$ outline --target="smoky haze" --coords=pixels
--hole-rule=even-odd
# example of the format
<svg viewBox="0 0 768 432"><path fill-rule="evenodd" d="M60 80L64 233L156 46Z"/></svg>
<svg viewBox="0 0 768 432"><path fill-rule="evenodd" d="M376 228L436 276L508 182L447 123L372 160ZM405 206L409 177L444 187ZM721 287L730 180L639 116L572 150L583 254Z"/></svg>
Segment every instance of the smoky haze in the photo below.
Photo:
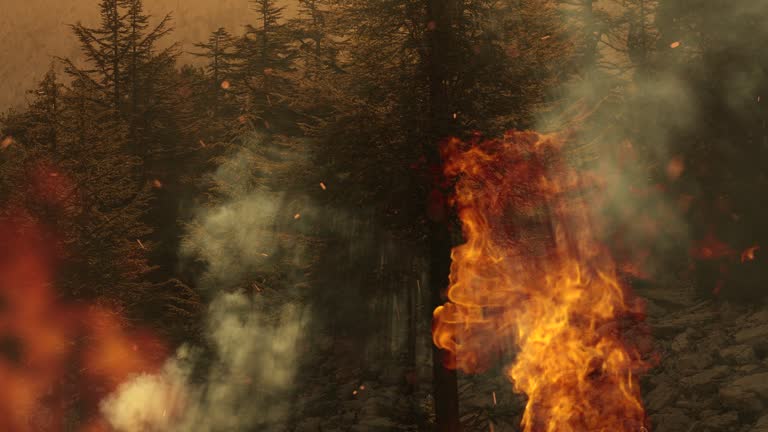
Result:
<svg viewBox="0 0 768 432"><path fill-rule="evenodd" d="M0 0L0 80L0 112L12 107L19 107L25 104L27 90L34 87L34 83L41 78L51 64L54 56L68 57L76 61L80 55L76 38L72 34L67 25L81 21L86 25L98 24L98 0L73 0L61 1L39 0ZM236 35L244 24L249 23L255 16L249 9L249 0L145 0L145 8L153 17L158 18L169 12L173 14L176 31L169 39L180 42L183 50L191 50L193 43L204 40L210 32L223 25ZM295 9L294 1L282 0L288 17ZM182 60L188 62L194 61L187 54Z"/></svg>

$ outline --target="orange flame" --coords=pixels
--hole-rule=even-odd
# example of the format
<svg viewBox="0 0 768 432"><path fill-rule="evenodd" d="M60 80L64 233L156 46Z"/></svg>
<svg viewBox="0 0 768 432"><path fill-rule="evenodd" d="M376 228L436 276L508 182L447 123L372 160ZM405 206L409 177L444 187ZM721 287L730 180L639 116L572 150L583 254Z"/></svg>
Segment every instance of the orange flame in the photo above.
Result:
<svg viewBox="0 0 768 432"><path fill-rule="evenodd" d="M8 218L0 228L0 348L0 430L19 432L39 430L72 430L93 432L110 430L99 414L99 401L132 374L158 370L167 353L163 344L149 333L126 330L122 317L101 306L66 303L59 299L52 282L55 278L54 256L59 252L55 235L42 229L25 209L15 208L4 212ZM76 187L65 174L46 161L34 165L29 191L32 198L60 207L76 205L77 194L71 193Z"/></svg>
<svg viewBox="0 0 768 432"><path fill-rule="evenodd" d="M741 257L741 262L744 263L748 261L753 261L755 258L755 254L759 249L760 251L760 247L759 245L755 245L749 248L748 248L742 252Z"/></svg>
<svg viewBox="0 0 768 432"><path fill-rule="evenodd" d="M507 372L516 390L529 396L522 422L524 432L638 431L645 419L636 373L646 367L636 349L630 348L622 336L622 324L629 319L642 320L642 306L630 306L628 294L616 278L613 262L603 248L594 239L595 229L585 201L586 193L600 183L594 178L578 174L563 164L564 136L512 131L501 140L477 141L467 144L455 139L442 148L446 175L456 179L454 200L467 242L453 249L448 302L434 311L433 341L437 346L453 353L451 366L470 373L486 369L511 340L518 346L516 359Z"/></svg>
<svg viewBox="0 0 768 432"><path fill-rule="evenodd" d="M166 354L164 346L150 334L125 331L121 317L101 307L68 305L58 302L50 284L51 272L39 231L33 227L26 234L18 234L5 227L0 234L0 242L6 246L0 254L0 380L3 384L3 390L0 394L0 430L21 432L37 430L65 430L68 419L74 416L81 418L78 431L108 430L98 414L98 402L132 374L157 370ZM80 408L72 404L79 400Z"/></svg>

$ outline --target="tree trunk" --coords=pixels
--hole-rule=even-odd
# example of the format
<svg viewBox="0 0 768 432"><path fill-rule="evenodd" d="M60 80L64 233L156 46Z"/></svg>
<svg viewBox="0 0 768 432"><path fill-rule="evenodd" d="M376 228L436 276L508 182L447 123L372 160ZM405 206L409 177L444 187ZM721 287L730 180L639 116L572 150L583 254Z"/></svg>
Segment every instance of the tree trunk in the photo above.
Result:
<svg viewBox="0 0 768 432"><path fill-rule="evenodd" d="M427 69L429 80L429 93L430 141L425 153L430 166L438 174L441 170L442 163L438 146L441 140L453 134L451 119L451 106L446 86L449 75L453 16L455 9L455 0L427 0L428 31L427 35L429 49ZM441 190L439 179L435 177L429 193L428 207L429 288L431 294L432 310L444 303L444 291L447 287L450 268L450 252L452 244L448 224L450 220L445 202L442 198L446 191ZM433 386L436 420L436 431L441 432L460 432L457 376L456 371L445 367L447 358L450 354L433 345Z"/></svg>
<svg viewBox="0 0 768 432"><path fill-rule="evenodd" d="M584 66L591 68L594 66L597 59L597 50L598 38L596 25L594 17L594 9L593 0L584 0L583 5L584 37L585 48L584 57Z"/></svg>
<svg viewBox="0 0 768 432"><path fill-rule="evenodd" d="M433 344L433 387L436 421L436 431L441 432L459 432L461 428L459 418L459 409L457 375L456 371L448 368L445 365L450 353L440 349ZM449 234L444 223L430 222L430 289L433 309L443 304L445 300L442 293L447 285L450 265L450 251L451 243Z"/></svg>
<svg viewBox="0 0 768 432"><path fill-rule="evenodd" d="M113 51L112 56L113 91L114 107L117 115L120 116L121 99L120 88L120 37L119 33L120 23L120 14L119 14L117 2L113 1L111 5L111 21L112 29L111 42Z"/></svg>
<svg viewBox="0 0 768 432"><path fill-rule="evenodd" d="M413 395L416 391L416 383L415 376L417 368L417 326L418 312L416 304L417 291L408 287L410 279L406 279L405 282L407 288L405 292L407 304L407 325L406 348L405 383L405 389L404 393L407 395Z"/></svg>

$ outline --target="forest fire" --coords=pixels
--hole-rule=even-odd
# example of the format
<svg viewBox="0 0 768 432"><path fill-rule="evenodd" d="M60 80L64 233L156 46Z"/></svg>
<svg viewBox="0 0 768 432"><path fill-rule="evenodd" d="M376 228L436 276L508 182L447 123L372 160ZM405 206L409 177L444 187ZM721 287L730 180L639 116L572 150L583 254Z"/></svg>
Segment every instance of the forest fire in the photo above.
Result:
<svg viewBox="0 0 768 432"><path fill-rule="evenodd" d="M0 430L9 431L57 430L102 431L110 430L99 412L99 402L132 374L156 370L165 356L165 346L151 334L126 330L119 315L103 306L65 303L59 299L52 286L55 275L51 248L46 246L52 238L36 225L26 220L22 211L15 226L0 229L0 302L0 382L4 383L0 396ZM77 429L70 429L72 424L78 424Z"/></svg>
<svg viewBox="0 0 768 432"><path fill-rule="evenodd" d="M541 135L531 132L511 132L502 139L465 143L453 139L443 149L446 177L456 178L454 200L467 242L453 249L448 302L434 311L433 339L436 345L451 352L456 363L448 365L468 373L479 372L491 365L510 339L519 347L516 358L507 373L517 391L529 397L522 421L525 432L639 431L645 419L636 373L645 367L640 355L621 337L626 323L642 320L643 313L620 284L610 255L594 240L595 230L585 199L600 182L565 167L565 138L559 135Z"/></svg>

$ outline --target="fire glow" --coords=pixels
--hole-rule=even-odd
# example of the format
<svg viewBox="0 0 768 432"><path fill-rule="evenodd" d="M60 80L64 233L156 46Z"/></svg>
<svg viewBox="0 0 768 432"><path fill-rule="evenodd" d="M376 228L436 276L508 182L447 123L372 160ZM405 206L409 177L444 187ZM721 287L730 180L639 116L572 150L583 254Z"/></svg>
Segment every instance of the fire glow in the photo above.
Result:
<svg viewBox="0 0 768 432"><path fill-rule="evenodd" d="M154 335L144 330L129 330L125 319L106 306L63 301L54 284L57 266L56 259L60 251L55 247L56 235L44 228L22 209L7 209L10 222L0 228L0 309L0 381L4 389L0 392L0 430L22 432L40 430L74 430L92 432L112 430L99 411L99 401L132 375L157 370L167 355L166 346ZM51 206L73 205L72 182L49 163L40 163L33 171L29 194ZM76 418L78 429L70 429Z"/></svg>
<svg viewBox="0 0 768 432"><path fill-rule="evenodd" d="M450 367L469 373L480 372L490 367L511 340L517 344L516 361L506 370L515 390L529 397L522 423L524 432L637 431L644 427L645 415L636 374L646 367L638 351L624 341L625 324L642 322L642 306L632 300L619 281L611 255L595 240L596 228L588 207L589 192L599 190L599 180L567 168L564 159L566 139L559 135L542 135L531 132L510 132L502 139L464 143L454 138L443 147L444 175L456 181L452 201L462 223L465 243L453 249L448 302L434 311L433 340L437 346L452 353Z"/></svg>

